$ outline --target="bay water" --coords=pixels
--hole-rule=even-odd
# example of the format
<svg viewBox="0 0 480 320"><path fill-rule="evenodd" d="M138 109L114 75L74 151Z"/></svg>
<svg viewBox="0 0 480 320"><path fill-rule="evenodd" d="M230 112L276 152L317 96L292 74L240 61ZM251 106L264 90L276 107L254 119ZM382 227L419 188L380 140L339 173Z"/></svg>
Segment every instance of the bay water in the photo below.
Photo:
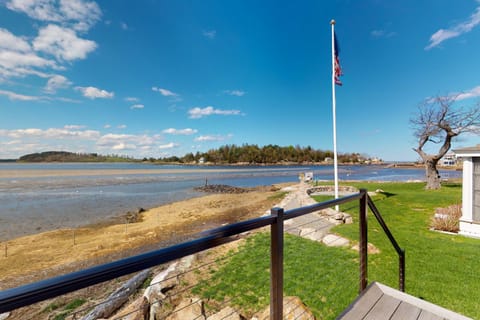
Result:
<svg viewBox="0 0 480 320"><path fill-rule="evenodd" d="M196 166L157 165L134 163L40 163L36 164L0 163L0 242L20 236L61 228L69 228L105 222L111 222L129 211L135 211L141 208L147 209L168 203L204 195L193 188L206 184L223 184L240 187L250 187L298 181L300 173L313 172L315 180L333 180L333 166L324 165L316 166ZM399 168L377 165L367 166L339 166L339 180L394 181L424 181L424 170L420 168ZM442 178L461 178L461 171L443 170L441 174ZM31 170L54 172L46 176L24 176L20 173ZM74 175L64 175L64 171L78 172ZM107 173L114 169L114 174ZM8 174L2 177L1 172ZM138 173L131 172L138 169ZM57 169L59 174L54 174Z"/></svg>

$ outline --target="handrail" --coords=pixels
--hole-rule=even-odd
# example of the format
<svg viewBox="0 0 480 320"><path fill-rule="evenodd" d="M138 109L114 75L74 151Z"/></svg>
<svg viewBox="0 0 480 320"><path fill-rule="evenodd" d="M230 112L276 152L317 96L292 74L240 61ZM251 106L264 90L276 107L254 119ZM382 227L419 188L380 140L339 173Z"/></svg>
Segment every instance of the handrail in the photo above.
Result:
<svg viewBox="0 0 480 320"><path fill-rule="evenodd" d="M211 234L206 234L201 238L189 241L168 247L123 259L71 273L51 278L14 288L5 290L0 292L0 314L5 312L77 290L122 276L168 262L208 249L212 248L231 241L230 237L248 231L267 226L272 224L276 218L272 216L267 216L236 223L211 230Z"/></svg>
<svg viewBox="0 0 480 320"><path fill-rule="evenodd" d="M10 289L0 291L0 314L6 312L106 281L135 272L172 261L235 240L234 236L249 231L271 225L271 319L282 319L283 271L283 251L284 221L290 219L348 202L359 200L360 206L360 291L365 290L367 279L367 232L366 217L367 201L370 208L381 224L395 248L403 252L403 273L404 271L404 251L400 249L368 195L366 190L362 189L357 193L344 197L290 210L284 212L282 208L272 208L269 215L232 224L213 229L200 233L198 238L186 242L97 266ZM404 280L404 273L400 277Z"/></svg>
<svg viewBox="0 0 480 320"><path fill-rule="evenodd" d="M383 229L388 238L396 251L399 257L399 288L403 293L405 290L405 250L401 248L398 244L396 240L383 219L378 209L375 205L372 199L368 195L368 205L370 209Z"/></svg>

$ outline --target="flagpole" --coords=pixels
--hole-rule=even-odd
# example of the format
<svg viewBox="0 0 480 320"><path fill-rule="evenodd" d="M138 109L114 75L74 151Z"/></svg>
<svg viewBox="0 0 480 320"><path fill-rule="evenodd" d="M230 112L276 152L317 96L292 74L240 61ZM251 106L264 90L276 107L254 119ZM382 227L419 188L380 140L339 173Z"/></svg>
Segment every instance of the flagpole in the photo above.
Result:
<svg viewBox="0 0 480 320"><path fill-rule="evenodd" d="M338 197L338 168L337 157L336 134L336 101L335 84L336 86L335 79L335 36L334 32L335 20L332 19L330 23L331 25L332 50L332 101L333 123L333 135L334 169L334 189L335 199L339 198ZM339 206L337 204L334 209L339 212Z"/></svg>

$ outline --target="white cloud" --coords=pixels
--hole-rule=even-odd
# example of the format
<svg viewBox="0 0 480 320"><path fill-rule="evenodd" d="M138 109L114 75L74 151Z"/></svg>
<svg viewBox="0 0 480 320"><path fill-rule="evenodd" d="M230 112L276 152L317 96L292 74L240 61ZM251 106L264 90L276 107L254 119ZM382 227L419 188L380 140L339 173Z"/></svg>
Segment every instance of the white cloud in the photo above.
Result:
<svg viewBox="0 0 480 320"><path fill-rule="evenodd" d="M14 35L6 29L0 28L0 49L6 49L19 52L29 52L31 51L31 47L29 43L24 39L20 37L18 37Z"/></svg>
<svg viewBox="0 0 480 320"><path fill-rule="evenodd" d="M219 135L203 135L198 137L197 137L193 140L199 142L220 141L223 141L231 137L232 135L223 136Z"/></svg>
<svg viewBox="0 0 480 320"><path fill-rule="evenodd" d="M58 89L62 89L67 88L72 84L66 77L59 75L54 75L48 80L46 85L44 89L45 92L53 94L54 92L55 94Z"/></svg>
<svg viewBox="0 0 480 320"><path fill-rule="evenodd" d="M125 22L121 22L120 27L121 25L121 29L126 30L130 29L129 28L128 26Z"/></svg>
<svg viewBox="0 0 480 320"><path fill-rule="evenodd" d="M58 1L54 0L11 0L6 3L7 8L14 11L27 14L30 18L42 21L46 21L55 22L71 26L77 30L82 31L86 31L99 21L102 13L97 3L93 1L79 0L62 0Z"/></svg>
<svg viewBox="0 0 480 320"><path fill-rule="evenodd" d="M131 151L130 155L135 157L142 156L151 156L151 152L157 152L161 149L167 146L175 147L178 144L165 144L160 134L142 134L138 135L132 134L101 133L95 130L86 130L84 125L73 124L69 124L59 128L49 128L45 129L35 128L16 129L12 130L0 129L0 158L14 158L27 153L38 152L48 150L66 150L88 152L99 152L105 154L123 151L127 154Z"/></svg>
<svg viewBox="0 0 480 320"><path fill-rule="evenodd" d="M372 30L370 34L371 34L372 37L377 38L389 38L395 36L396 34L395 32L391 32L383 29L375 29L377 30Z"/></svg>
<svg viewBox="0 0 480 320"><path fill-rule="evenodd" d="M44 78L52 77L51 75L36 69L40 68L52 68L57 70L62 69L55 61L38 56L32 49L29 43L24 38L15 36L12 33L5 29L0 28L0 81L4 81L9 78L16 77L24 77L28 75L33 75Z"/></svg>
<svg viewBox="0 0 480 320"><path fill-rule="evenodd" d="M171 143L160 145L159 144L158 149L162 149L160 150L167 149L171 149L179 146L180 145L172 142Z"/></svg>
<svg viewBox="0 0 480 320"><path fill-rule="evenodd" d="M142 104L135 104L133 105L129 108L133 110L136 109L143 109L144 107L144 105Z"/></svg>
<svg viewBox="0 0 480 320"><path fill-rule="evenodd" d="M106 124L103 126L106 130L107 129L111 128L111 125L110 124Z"/></svg>
<svg viewBox="0 0 480 320"><path fill-rule="evenodd" d="M216 30L204 30L202 33L203 36L207 38L212 40L215 39L216 35Z"/></svg>
<svg viewBox="0 0 480 320"><path fill-rule="evenodd" d="M14 100L29 101L41 100L43 98L36 96L31 96L19 94L16 93L11 91L1 90L0 91L0 95L2 95L7 96L10 100Z"/></svg>
<svg viewBox="0 0 480 320"><path fill-rule="evenodd" d="M0 66L1 66L7 69L14 69L17 67L53 67L56 65L54 61L45 59L40 57L33 53L24 53L12 51L2 50L0 52Z"/></svg>
<svg viewBox="0 0 480 320"><path fill-rule="evenodd" d="M240 110L226 110L216 109L211 106L207 106L209 107L201 108L197 107L193 108L188 111L189 115L189 118L194 119L196 119L211 115L242 115Z"/></svg>
<svg viewBox="0 0 480 320"><path fill-rule="evenodd" d="M471 89L467 91L456 95L455 100L460 101L458 100L463 100L471 98L480 97L480 86L478 86L476 87Z"/></svg>
<svg viewBox="0 0 480 320"><path fill-rule="evenodd" d="M162 131L163 133L177 135L190 135L194 134L198 132L198 130L189 128L183 129L182 129L169 128Z"/></svg>
<svg viewBox="0 0 480 320"><path fill-rule="evenodd" d="M123 150L130 149L134 149L141 148L145 150L154 145L158 145L161 136L155 135L151 136L147 135L118 134L108 133L102 136L97 140L96 145L104 149Z"/></svg>
<svg viewBox="0 0 480 320"><path fill-rule="evenodd" d="M126 129L127 127L127 125L123 124L121 124L116 127L119 129Z"/></svg>
<svg viewBox="0 0 480 320"><path fill-rule="evenodd" d="M6 81L11 78L18 77L34 76L52 79L52 75L49 69L57 70L65 70L65 64L80 59L85 59L87 55L97 48L97 44L93 41L78 37L77 32L86 31L100 19L101 11L96 2L85 0L5 0L3 2L7 8L16 12L23 13L34 19L49 23L40 27L36 37L18 36L6 29L0 27L0 81ZM51 80L51 85L47 85L44 89L46 93L55 93L56 89L62 88L68 82L63 82L62 86L56 87L52 82L59 78ZM46 69L46 71L38 69Z"/></svg>
<svg viewBox="0 0 480 320"><path fill-rule="evenodd" d="M120 143L113 146L112 145L112 149L117 151L122 150L135 150L137 145L131 144Z"/></svg>
<svg viewBox="0 0 480 320"><path fill-rule="evenodd" d="M47 129L29 128L25 129L5 130L0 130L0 136L8 137L13 139L30 138L53 139L58 139L62 140L67 139L75 139L94 140L100 137L100 132L93 130L80 130L77 128L68 128L68 125L63 128L51 128Z"/></svg>
<svg viewBox="0 0 480 320"><path fill-rule="evenodd" d="M125 101L130 102L137 102L141 100L135 97L127 97L126 96Z"/></svg>
<svg viewBox="0 0 480 320"><path fill-rule="evenodd" d="M94 87L88 86L90 87L75 87L75 89L82 92L83 96L84 96L91 99L102 98L113 98L114 96L114 92L110 92Z"/></svg>
<svg viewBox="0 0 480 320"><path fill-rule="evenodd" d="M74 27L76 30L85 31L91 28L96 22L100 20L102 14L101 10L96 2L92 1L76 0L60 0L60 10L65 20L74 21Z"/></svg>
<svg viewBox="0 0 480 320"><path fill-rule="evenodd" d="M225 90L224 92L229 95L235 96L239 96L239 97L244 95L247 93L241 90Z"/></svg>
<svg viewBox="0 0 480 320"><path fill-rule="evenodd" d="M34 39L33 46L36 51L41 51L54 56L59 60L70 61L80 59L85 59L88 54L89 53L96 49L97 45L94 41L79 38L76 34L74 30L51 24L39 30L38 36Z"/></svg>
<svg viewBox="0 0 480 320"><path fill-rule="evenodd" d="M468 18L464 21L459 23L452 27L448 29L440 29L433 34L430 38L429 45L425 47L425 50L428 50L439 45L444 41L453 38L457 37L465 33L469 32L475 27L480 24L480 6L475 9L474 13Z"/></svg>
<svg viewBox="0 0 480 320"><path fill-rule="evenodd" d="M163 88L153 87L152 86L152 91L159 92L161 95L169 97L178 97L179 95L169 90Z"/></svg>
<svg viewBox="0 0 480 320"><path fill-rule="evenodd" d="M64 129L74 130L78 130L83 129L87 126L81 125L66 125L65 124Z"/></svg>
<svg viewBox="0 0 480 320"><path fill-rule="evenodd" d="M55 6L55 1L51 0L11 0L6 3L7 8L14 11L26 13L31 18L43 21L61 21L62 17L58 12Z"/></svg>

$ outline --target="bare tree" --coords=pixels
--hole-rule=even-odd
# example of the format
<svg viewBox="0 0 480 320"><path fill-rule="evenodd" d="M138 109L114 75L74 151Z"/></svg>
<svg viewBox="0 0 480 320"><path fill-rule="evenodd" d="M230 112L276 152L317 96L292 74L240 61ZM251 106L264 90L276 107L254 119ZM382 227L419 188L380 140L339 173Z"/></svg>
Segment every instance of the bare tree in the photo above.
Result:
<svg viewBox="0 0 480 320"><path fill-rule="evenodd" d="M457 97L441 97L439 96L433 99L429 99L419 106L417 114L409 120L414 130L414 134L418 141L418 146L412 149L417 152L423 160L425 167L427 184L425 189L439 189L441 186L439 173L437 167L439 160L447 153L451 146L452 139L464 133L480 132L480 104L468 108L454 106ZM427 143L439 145L439 148L436 154L428 154L425 150Z"/></svg>

